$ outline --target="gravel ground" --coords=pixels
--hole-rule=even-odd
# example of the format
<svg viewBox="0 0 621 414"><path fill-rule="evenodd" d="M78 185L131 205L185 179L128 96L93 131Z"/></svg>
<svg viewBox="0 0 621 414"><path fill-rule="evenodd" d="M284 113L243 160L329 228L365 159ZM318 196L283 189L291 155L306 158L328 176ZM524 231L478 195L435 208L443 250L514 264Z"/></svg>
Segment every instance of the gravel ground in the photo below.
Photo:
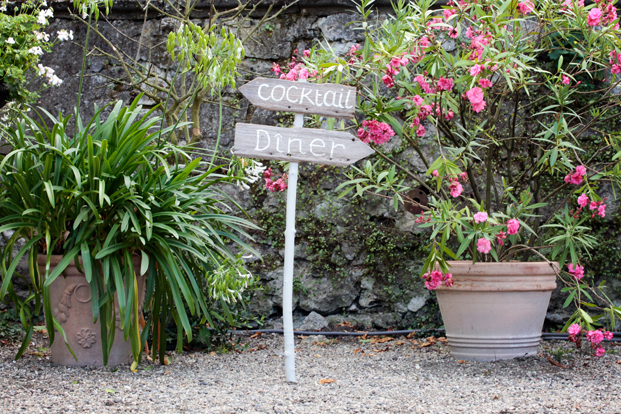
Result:
<svg viewBox="0 0 621 414"><path fill-rule="evenodd" d="M609 344L609 352L599 360L575 353L563 356L564 368L552 365L547 359L548 351L568 347L564 342L543 342L540 356L489 363L460 363L449 356L447 344L440 342L420 348L427 340L412 341L402 338L375 344L361 341L357 338L344 338L332 343L317 343L317 337L296 340L296 365L298 382L293 384L285 382L282 336L265 334L256 338L242 337L243 351L223 354L189 353L172 355L170 366L161 366L146 362L133 374L127 366L111 369L66 368L51 365L45 353L33 345L23 359L13 362L16 347L0 347L0 413L40 412L69 413L143 412L151 413L501 413L621 413L621 345ZM38 337L34 340L45 347L45 339ZM320 384L321 379L331 379L335 382Z"/></svg>

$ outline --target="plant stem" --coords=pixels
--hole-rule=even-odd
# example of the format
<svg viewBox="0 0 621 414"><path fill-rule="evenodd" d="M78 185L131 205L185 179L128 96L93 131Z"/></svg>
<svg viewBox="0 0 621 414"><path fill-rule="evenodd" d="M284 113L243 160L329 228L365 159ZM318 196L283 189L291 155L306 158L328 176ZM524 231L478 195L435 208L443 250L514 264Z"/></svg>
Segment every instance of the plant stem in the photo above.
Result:
<svg viewBox="0 0 621 414"><path fill-rule="evenodd" d="M76 111L76 115L74 135L77 135L78 121L79 113L80 109L81 97L83 86L83 81L85 70L86 60L88 52L88 47L90 32L92 18L92 14L89 14L88 21L87 29L84 48L82 65L80 75L79 85L77 98Z"/></svg>

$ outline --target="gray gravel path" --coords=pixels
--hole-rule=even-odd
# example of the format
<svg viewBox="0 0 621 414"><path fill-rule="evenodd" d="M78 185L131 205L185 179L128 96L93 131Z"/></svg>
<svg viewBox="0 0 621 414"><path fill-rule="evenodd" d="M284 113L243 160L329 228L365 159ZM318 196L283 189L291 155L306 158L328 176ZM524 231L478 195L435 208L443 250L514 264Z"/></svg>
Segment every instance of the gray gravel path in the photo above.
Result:
<svg viewBox="0 0 621 414"><path fill-rule="evenodd" d="M0 347L0 413L97 413L120 412L163 413L499 413L621 413L621 346L608 346L612 352L597 360L575 354L567 355L563 361L568 367L564 369L550 364L545 347L556 349L568 345L561 342L545 342L541 348L541 356L490 363L459 363L448 355L448 347L441 342L422 348L403 338L380 344L360 343L359 339L341 339L336 343L315 346L316 337L296 341L296 363L298 383L292 384L285 382L282 336L268 334L252 339L245 335L242 342L249 344L245 351L222 354L188 353L173 356L169 367L144 363L136 374L124 366L117 370L55 367L33 346L22 360L13 363L14 347ZM335 379L334 383L320 384L320 379ZM39 345L46 345L39 336Z"/></svg>

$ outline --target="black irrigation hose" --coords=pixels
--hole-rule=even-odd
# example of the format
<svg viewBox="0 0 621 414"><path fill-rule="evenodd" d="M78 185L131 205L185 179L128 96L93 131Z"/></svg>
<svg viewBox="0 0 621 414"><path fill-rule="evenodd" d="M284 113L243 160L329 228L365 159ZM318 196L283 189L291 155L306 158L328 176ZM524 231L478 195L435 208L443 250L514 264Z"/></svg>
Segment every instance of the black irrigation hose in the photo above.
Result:
<svg viewBox="0 0 621 414"><path fill-rule="evenodd" d="M303 335L307 336L312 335L337 336L362 336L366 335L371 336L375 336L406 335L412 333L419 333L423 331L420 329L413 330L386 331L368 332L333 332L311 331L293 331L294 335ZM230 332L237 333L270 333L283 334L285 330L279 329L259 329L255 330L236 330ZM556 333L544 333L542 335L542 340L568 340L568 334ZM613 332L613 337L609 342L621 342L621 332ZM444 331L444 329L434 329L426 331Z"/></svg>

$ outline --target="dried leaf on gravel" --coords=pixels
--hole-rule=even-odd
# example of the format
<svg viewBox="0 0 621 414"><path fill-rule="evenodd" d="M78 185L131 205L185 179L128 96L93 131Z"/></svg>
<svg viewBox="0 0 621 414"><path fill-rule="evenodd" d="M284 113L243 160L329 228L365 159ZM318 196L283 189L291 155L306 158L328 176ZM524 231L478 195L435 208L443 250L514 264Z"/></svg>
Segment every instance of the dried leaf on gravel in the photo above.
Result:
<svg viewBox="0 0 621 414"><path fill-rule="evenodd" d="M436 342L436 338L432 336L433 337L429 337L425 340L427 341L422 343L419 345L419 349L420 348L431 346L435 344Z"/></svg>
<svg viewBox="0 0 621 414"><path fill-rule="evenodd" d="M252 335L249 337L252 339L256 338L262 335L262 332L257 332Z"/></svg>
<svg viewBox="0 0 621 414"><path fill-rule="evenodd" d="M464 360L460 360L456 361L458 364L467 364L468 362Z"/></svg>
<svg viewBox="0 0 621 414"><path fill-rule="evenodd" d="M385 352L390 350L390 346L385 347L387 348L381 349L373 349L374 352Z"/></svg>
<svg viewBox="0 0 621 414"><path fill-rule="evenodd" d="M319 380L319 384L327 384L336 382L336 380L334 379L324 378Z"/></svg>
<svg viewBox="0 0 621 414"><path fill-rule="evenodd" d="M365 333L361 338L362 340L366 340L368 335L368 333Z"/></svg>
<svg viewBox="0 0 621 414"><path fill-rule="evenodd" d="M616 364L621 364L621 360L617 360L619 361L616 361Z"/></svg>
<svg viewBox="0 0 621 414"><path fill-rule="evenodd" d="M404 345L405 343L404 341L400 340L396 342L395 345Z"/></svg>
<svg viewBox="0 0 621 414"><path fill-rule="evenodd" d="M361 353L363 354L364 352L365 351L360 348L356 348L358 349L354 349L353 352L354 354Z"/></svg>
<svg viewBox="0 0 621 414"><path fill-rule="evenodd" d="M321 346L326 347L327 346L325 342L313 342L312 345Z"/></svg>
<svg viewBox="0 0 621 414"><path fill-rule="evenodd" d="M438 340L437 341L445 343L448 343L448 340L444 337L440 337L436 339Z"/></svg>
<svg viewBox="0 0 621 414"><path fill-rule="evenodd" d="M347 327L353 328L353 326L350 322L344 321L342 323L335 325L338 327L342 326Z"/></svg>
<svg viewBox="0 0 621 414"><path fill-rule="evenodd" d="M406 339L412 339L415 335L416 333L414 332L412 332L406 336Z"/></svg>
<svg viewBox="0 0 621 414"><path fill-rule="evenodd" d="M548 354L547 358L548 360L551 364L556 366L562 368L566 369L566 367L556 361L554 361Z"/></svg>
<svg viewBox="0 0 621 414"><path fill-rule="evenodd" d="M378 338L376 337L372 339L370 343L373 344L383 343L395 340L395 338L391 337Z"/></svg>

